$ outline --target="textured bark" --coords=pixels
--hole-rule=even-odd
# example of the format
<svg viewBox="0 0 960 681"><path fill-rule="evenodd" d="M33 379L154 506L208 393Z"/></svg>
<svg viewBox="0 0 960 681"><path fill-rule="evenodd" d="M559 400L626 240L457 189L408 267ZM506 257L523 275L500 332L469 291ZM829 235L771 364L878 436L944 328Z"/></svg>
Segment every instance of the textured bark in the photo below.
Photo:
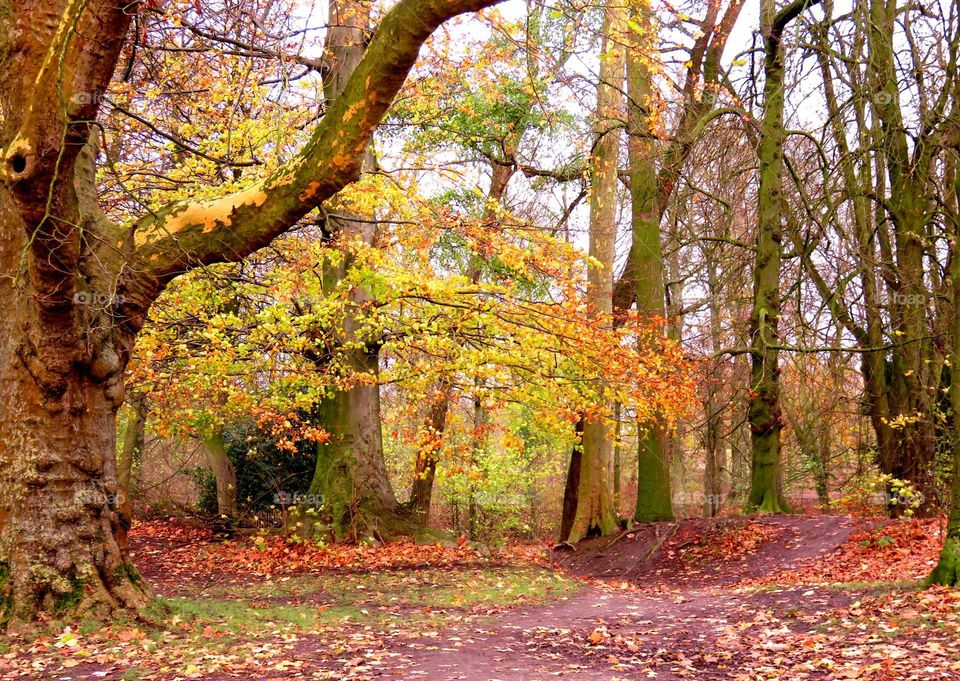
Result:
<svg viewBox="0 0 960 681"><path fill-rule="evenodd" d="M895 435L896 445L880 461L881 469L895 477L909 481L925 498L919 510L921 515L933 514L936 508L936 488L934 476L935 440L933 407L929 387L937 391L940 379L934 373L933 351L927 315L930 294L924 281L925 227L936 208L936 199L930 193L930 170L936 143L925 135L915 142L908 138L900 105L900 89L894 52L894 29L897 13L895 7L879 0L872 0L869 5L868 73L876 92L887 96L873 98L873 108L882 125L879 144L889 184L889 219L893 226L893 261L897 274L890 308L891 324L899 333L902 341L892 352L888 388L889 408L893 415L921 415L918 420L910 422Z"/></svg>
<svg viewBox="0 0 960 681"><path fill-rule="evenodd" d="M130 565L120 537L115 439L116 415L123 398L123 374L133 342L151 305L169 280L198 264L239 260L293 226L297 220L357 177L368 140L405 79L427 37L446 19L493 4L490 0L401 0L383 19L364 58L299 155L265 181L224 197L177 202L125 227L109 223L97 204L92 127L136 6L104 0L22 0L14 9L5 2L0 9L0 107L4 116L0 140L0 338L0 579L0 619L34 619L40 612L68 609L108 619L117 610L139 610L151 595Z"/></svg>

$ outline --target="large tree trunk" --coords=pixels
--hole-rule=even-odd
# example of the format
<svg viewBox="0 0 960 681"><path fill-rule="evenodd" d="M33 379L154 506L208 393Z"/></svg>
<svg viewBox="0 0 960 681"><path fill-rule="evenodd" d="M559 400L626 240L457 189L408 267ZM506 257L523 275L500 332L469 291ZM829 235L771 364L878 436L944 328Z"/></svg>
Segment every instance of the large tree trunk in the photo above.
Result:
<svg viewBox="0 0 960 681"><path fill-rule="evenodd" d="M881 0L873 0L862 6L869 11L867 36L868 60L867 81L871 92L872 114L881 122L876 141L877 153L876 179L883 197L884 179L889 179L889 201L884 207L886 214L878 212L878 237L888 266L894 268L897 277L888 277L891 330L899 341L892 350L888 386L890 417L906 416L906 423L897 432L889 434L895 442L886 442L887 448L881 450L880 468L894 477L909 481L923 496L919 509L921 515L933 514L936 508L936 489L934 477L935 433L931 395L940 389L939 368L942 362L930 339L928 315L930 296L925 279L926 224L937 210L937 200L931 193L932 182L930 175L937 143L934 134L908 138L900 102L901 84L899 79L894 35L897 18L897 7ZM892 226L893 244L883 232L889 221ZM894 513L903 509L903 504L890 505Z"/></svg>
<svg viewBox="0 0 960 681"><path fill-rule="evenodd" d="M648 66L653 45L651 40L654 23L649 3L642 3L634 16L634 22L651 33L642 36L636 31L627 31L631 39L627 53L626 69L628 100L628 153L630 177L632 244L629 263L633 273L638 314L650 318L657 318L665 322L664 259L662 254L657 179L657 156L651 111L654 102L653 75ZM638 428L638 480L634 519L638 522L673 520L670 478L671 459L667 433L660 422L655 420Z"/></svg>
<svg viewBox="0 0 960 681"><path fill-rule="evenodd" d="M370 379L361 382L347 390L337 392L318 406L318 421L330 435L330 439L317 445L318 458L314 476L307 496L319 498L337 539L372 537L387 539L395 535L409 533L411 529L395 498L384 463L381 427L379 386L376 382L379 360L377 352L355 356L356 371L366 371Z"/></svg>
<svg viewBox="0 0 960 681"><path fill-rule="evenodd" d="M746 509L767 514L789 511L781 489L781 441L782 419L780 403L779 333L782 212L782 186L784 121L784 60L781 41L786 25L808 6L816 1L790 5L780 12L776 11L775 0L763 0L761 4L761 29L765 42L764 97L759 153L760 173L758 196L758 231L754 272L754 298L751 319L751 398L749 416L752 446L751 487Z"/></svg>
<svg viewBox="0 0 960 681"><path fill-rule="evenodd" d="M612 322L613 265L616 236L616 188L618 168L619 134L624 74L624 54L620 42L626 18L622 8L606 5L602 33L601 62L597 92L596 119L594 123L594 149L592 158L589 249L590 256L600 263L599 267L592 264L588 267L588 297L600 323L608 324ZM610 418L611 405L601 397L604 402L598 412L584 419L578 467L575 510L569 523L569 531L561 534L561 540L574 543L585 537L608 534L616 529L616 512L612 502L608 479L612 449ZM568 475L568 489L574 472L573 460ZM600 395L605 391L601 384L595 387Z"/></svg>
<svg viewBox="0 0 960 681"><path fill-rule="evenodd" d="M121 609L142 607L151 593L133 570L119 538L124 534L116 502L121 499L116 476L116 415L123 396L122 375L127 349L112 334L85 335L79 322L97 316L102 324L107 318L92 309L103 302L93 298L87 307L74 307L74 281L62 278L55 258L29 258L29 270L16 273L14 265L27 259L29 232L8 191L0 185L0 260L12 275L0 277L0 362L0 525L0 619L30 620L40 611L74 610L103 618ZM61 197L61 209L76 216L79 210L75 198Z"/></svg>

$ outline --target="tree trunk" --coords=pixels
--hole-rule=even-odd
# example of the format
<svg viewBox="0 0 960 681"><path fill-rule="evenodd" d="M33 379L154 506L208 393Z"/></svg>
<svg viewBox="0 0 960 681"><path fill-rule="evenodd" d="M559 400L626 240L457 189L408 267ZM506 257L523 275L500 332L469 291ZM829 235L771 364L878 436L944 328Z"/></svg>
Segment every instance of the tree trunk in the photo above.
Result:
<svg viewBox="0 0 960 681"><path fill-rule="evenodd" d="M222 427L218 426L214 431L206 434L201 439L208 463L214 476L216 484L217 512L221 519L228 520L236 519L238 513L237 504L237 482L235 469L226 451L223 436Z"/></svg>
<svg viewBox="0 0 960 681"><path fill-rule="evenodd" d="M955 379L960 373L960 241L960 225L955 225L952 236L952 251L950 263L950 277L952 285L952 298L953 306L950 332L952 377L950 387L950 400L952 411L953 438L952 445L952 460L951 505L946 534L938 563L928 578L928 583L949 586L960 586L960 380ZM953 202L954 216L958 215L957 208L960 204L960 175L956 175L954 182L955 196Z"/></svg>
<svg viewBox="0 0 960 681"><path fill-rule="evenodd" d="M614 406L614 432L613 455L612 469L613 483L613 503L615 511L619 517L621 510L622 447L621 442L622 433L621 410L621 405L617 402Z"/></svg>
<svg viewBox="0 0 960 681"><path fill-rule="evenodd" d="M759 151L760 173L758 196L758 232L754 273L754 298L751 316L751 398L749 416L752 446L751 487L746 509L763 513L789 512L781 487L781 441L782 419L780 400L779 336L782 205L782 187L784 118L784 60L781 41L786 25L815 0L776 11L775 0L763 0L761 4L761 26L765 47L763 116Z"/></svg>
<svg viewBox="0 0 960 681"><path fill-rule="evenodd" d="M121 499L116 476L116 415L123 396L122 373L128 347L123 336L84 334L80 324L93 316L108 329L116 330L98 310L74 307L74 282L60 277L59 264L48 250L17 276L0 277L0 305L5 312L0 318L0 486L0 620L32 620L38 613L68 610L106 618L116 611L144 606L152 595L130 564L120 538L125 536L117 502ZM31 246L26 241L31 232L14 209L14 201L7 190L0 185L0 260L11 274L31 248L45 248L42 233ZM60 209L77 216L77 201Z"/></svg>
<svg viewBox="0 0 960 681"><path fill-rule="evenodd" d="M582 457L582 436L584 428L584 420L582 416L575 424L574 433L574 441L567 473L563 498L559 540L563 542L567 541L572 532L578 505L578 491L580 487L580 481Z"/></svg>
<svg viewBox="0 0 960 681"><path fill-rule="evenodd" d="M321 500L336 539L374 537L382 539L413 532L410 519L397 502L387 473L383 455L379 386L379 345L381 341L356 312L372 299L362 287L354 287L347 294L347 306L339 334L342 342L338 352L346 355L344 364L352 375L344 376L352 385L324 400L316 411L320 424L331 436L330 441L319 444L316 470L308 493ZM337 66L324 81L324 91L329 102L339 98L364 54L370 21L369 7L350 0L329 0L330 16L335 18L328 30L325 46ZM339 210L327 215L325 229L328 239L344 245L358 239L368 246L376 241L377 226L374 220ZM324 263L323 288L328 295L339 295L338 287L355 265L349 253L339 263ZM376 165L371 148L365 147L362 169L370 172ZM299 522L308 521L297 514Z"/></svg>
<svg viewBox="0 0 960 681"><path fill-rule="evenodd" d="M438 455L441 448L450 398L449 385L446 381L442 381L439 391L439 395L429 407L423 434L417 455L409 506L416 517L422 524L426 524L429 518Z"/></svg>
<svg viewBox="0 0 960 681"><path fill-rule="evenodd" d="M648 34L645 39L636 30L627 31L631 40L627 54L626 68L628 100L628 153L630 177L632 245L630 265L633 273L638 314L651 318L659 318L665 324L664 261L661 248L660 215L657 198L657 156L651 111L653 104L653 75L648 66L653 45ZM638 522L673 520L670 478L671 463L665 428L656 420L638 427L638 480L634 519ZM654 24L649 3L642 3L634 16L634 22L652 33Z"/></svg>
<svg viewBox="0 0 960 681"><path fill-rule="evenodd" d="M723 486L722 473L725 468L723 446L721 432L723 425L723 406L718 394L723 383L724 373L722 360L717 358L713 366L713 370L707 378L706 393L704 401L705 422L704 439L705 458L704 479L704 497L703 512L706 517L713 517L719 514L723 501ZM718 352L722 346L721 331L721 310L720 297L721 293L714 252L705 253L707 260L706 265L708 282L711 348L712 352Z"/></svg>
<svg viewBox="0 0 960 681"><path fill-rule="evenodd" d="M127 533L132 523L132 501L131 497L132 483L132 471L136 460L141 456L145 438L146 406L142 398L136 397L127 400L130 410L125 429L123 443L117 458L118 495L117 502L119 520L121 531L118 535L118 542L122 547L126 547Z"/></svg>
<svg viewBox="0 0 960 681"><path fill-rule="evenodd" d="M936 509L936 490L934 474L935 436L933 406L930 394L940 389L938 372L932 371L936 353L931 342L928 315L930 295L925 282L926 226L939 207L929 188L934 185L929 175L938 143L933 135L908 137L900 102L901 84L899 79L894 35L898 8L881 0L872 0L862 6L869 11L867 26L868 68L866 74L871 93L872 112L881 124L876 132L877 164L876 176L883 196L884 179L889 178L889 203L885 205L886 214L878 214L878 235L888 222L892 225L893 243L880 241L888 266L895 268L896 279L890 278L890 323L899 340L891 353L888 389L891 417L906 416L906 424L891 436L890 451L880 461L882 470L897 478L909 481L923 496L919 515L932 515ZM904 509L901 503L890 507L895 514Z"/></svg>
<svg viewBox="0 0 960 681"><path fill-rule="evenodd" d="M376 381L379 371L379 355L375 352L354 354L355 370L370 376L347 390L339 391L322 402L317 409L318 421L330 435L330 439L317 445L318 458L314 476L307 497L318 499L330 521L334 536L338 539L373 537L383 539L412 532L409 520L399 507L390 483L383 457L379 386Z"/></svg>
<svg viewBox="0 0 960 681"><path fill-rule="evenodd" d="M624 70L624 54L619 41L626 20L622 8L606 5L602 31L601 60L594 126L594 148L592 158L589 245L590 256L599 262L600 266L588 265L588 298L600 324L612 324L613 265L616 236L616 188L618 169L619 136ZM613 506L608 478L612 451L610 420L611 406L604 396L604 387L598 383L594 387L601 402L599 412L583 419L575 511L568 532L562 534L561 540L574 543L585 537L608 534L616 529L616 512Z"/></svg>

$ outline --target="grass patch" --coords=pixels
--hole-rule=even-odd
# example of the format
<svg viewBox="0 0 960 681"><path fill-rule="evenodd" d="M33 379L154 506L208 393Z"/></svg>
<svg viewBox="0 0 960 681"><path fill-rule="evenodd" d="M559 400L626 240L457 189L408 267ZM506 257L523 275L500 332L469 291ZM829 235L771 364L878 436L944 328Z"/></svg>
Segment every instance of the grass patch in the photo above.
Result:
<svg viewBox="0 0 960 681"><path fill-rule="evenodd" d="M272 601L276 604L297 604L302 601L334 608L346 606L382 608L425 608L436 609L494 607L544 602L568 596L579 588L578 583L551 570L540 568L467 568L449 569L435 568L411 571L403 570L340 575L330 574L306 575L242 586L222 586L205 590L203 596L222 599L255 602Z"/></svg>
<svg viewBox="0 0 960 681"><path fill-rule="evenodd" d="M329 574L307 575L245 585L225 585L207 589L195 597L157 599L150 607L147 615L173 628L185 628L190 636L228 643L237 639L291 633L308 633L327 626L350 623L367 626L396 626L400 624L442 628L448 619L464 611L545 602L567 597L579 588L578 583L548 569L533 567L496 569L485 568L405 570L342 575Z"/></svg>

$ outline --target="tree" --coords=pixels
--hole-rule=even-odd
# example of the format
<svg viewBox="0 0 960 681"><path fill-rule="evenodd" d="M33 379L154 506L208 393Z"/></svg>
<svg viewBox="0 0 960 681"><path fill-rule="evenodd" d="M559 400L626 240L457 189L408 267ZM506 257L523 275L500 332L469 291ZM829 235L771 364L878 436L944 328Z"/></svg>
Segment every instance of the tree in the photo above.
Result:
<svg viewBox="0 0 960 681"><path fill-rule="evenodd" d="M952 458L952 479L950 491L950 514L939 561L928 579L929 583L950 586L960 585L960 380L952 380L949 389L950 404L952 411L953 439L951 450ZM949 276L951 281L953 310L950 331L950 366L954 372L960 365L960 249L960 223L958 219L960 213L960 176L957 172L957 162L955 156L950 164L954 183L954 195L947 205L951 208L953 227ZM960 126L960 110L954 109L954 126ZM960 152L960 138L954 152ZM960 127L954 127L954 134L960 133Z"/></svg>
<svg viewBox="0 0 960 681"><path fill-rule="evenodd" d="M779 321L781 308L780 291L781 258L783 142L784 132L784 62L782 39L786 26L816 0L796 0L778 11L773 0L764 0L761 6L761 31L764 42L764 97L759 150L760 173L758 201L758 227L754 273L754 300L751 318L751 399L749 415L752 439L751 487L747 507L765 514L789 511L781 489L781 437L782 423L779 381Z"/></svg>
<svg viewBox="0 0 960 681"><path fill-rule="evenodd" d="M317 468L307 494L323 498L324 512L330 515L334 535L338 538L378 535L382 537L408 533L411 523L396 499L384 465L381 422L379 374L381 338L361 320L359 311L375 300L363 286L351 286L347 293L347 303L342 324L337 334L345 362L355 377L345 389L334 391L316 407L317 422L330 437L318 445ZM332 0L329 4L330 27L327 32L325 50L334 64L323 84L327 101L336 101L343 93L365 50L370 24L369 4ZM378 231L375 216L357 214L349 209L335 208L326 212L323 229L325 238L345 242L356 241L373 247ZM339 295L337 285L348 276L354 265L348 249L344 248L345 257L323 264L323 287L326 295ZM364 151L363 171L372 171L376 163L372 149L369 145Z"/></svg>
<svg viewBox="0 0 960 681"><path fill-rule="evenodd" d="M592 307L601 318L611 319L612 307L613 267L616 230L619 138L624 72L624 53L620 42L626 19L624 9L608 4L604 8L601 48L601 62L597 90L591 179L589 251L595 262L588 266L588 297ZM612 442L609 414L611 404L603 404L596 412L584 415L580 427L580 451L572 453L564 504L566 517L561 528L561 541L573 543L587 536L608 534L616 530L616 511L613 506L608 478Z"/></svg>
<svg viewBox="0 0 960 681"><path fill-rule="evenodd" d="M661 212L657 204L658 198L655 136L657 124L655 113L654 70L651 64L651 39L656 33L652 10L648 2L638 2L632 16L632 25L626 34L628 46L626 68L628 103L628 158L630 183L632 243L629 255L629 267L633 277L637 310L642 316L662 320L666 317L664 281L665 273L660 230ZM665 430L661 422L642 423L638 432L638 485L634 517L637 522L673 520L668 449L665 445Z"/></svg>
<svg viewBox="0 0 960 681"><path fill-rule="evenodd" d="M243 189L214 197L179 201L123 225L110 223L97 204L95 135L102 96L114 74L132 16L129 6L95 0L85 3L5 3L0 10L0 100L4 114L0 192L0 261L5 276L0 281L0 300L8 312L0 323L0 407L6 416L0 428L0 546L4 618L32 619L40 612L66 607L104 617L117 610L139 609L151 596L117 541L119 523L116 506L115 421L124 394L123 372L151 304L171 280L196 266L241 259L272 240L359 175L367 143L413 65L423 42L448 18L492 4L490 0L465 0L451 4L434 0L403 0L384 16L359 65L297 156Z"/></svg>

